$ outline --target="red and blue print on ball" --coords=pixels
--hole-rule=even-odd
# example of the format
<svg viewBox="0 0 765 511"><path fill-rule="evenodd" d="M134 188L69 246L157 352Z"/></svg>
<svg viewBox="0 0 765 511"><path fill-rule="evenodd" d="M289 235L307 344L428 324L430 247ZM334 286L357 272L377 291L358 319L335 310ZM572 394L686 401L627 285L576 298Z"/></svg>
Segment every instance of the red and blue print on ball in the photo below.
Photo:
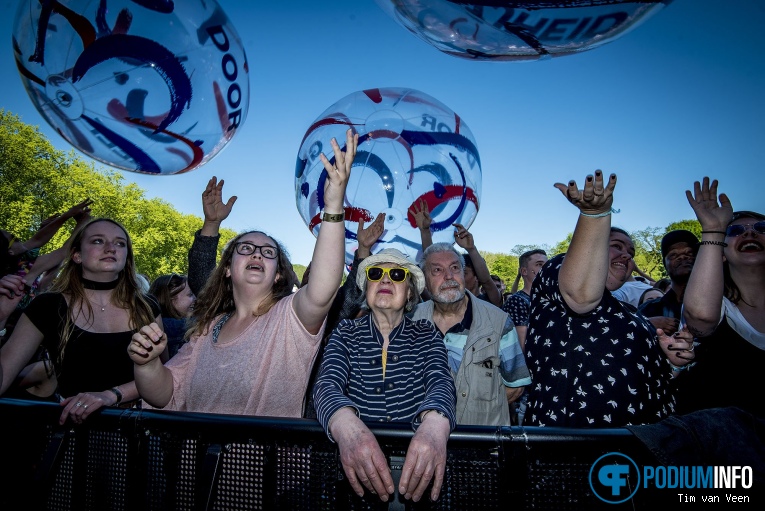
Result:
<svg viewBox="0 0 765 511"><path fill-rule="evenodd" d="M73 146L92 158L124 170L157 175L187 172L205 164L225 147L245 121L249 100L248 64L240 39L226 15L215 1L129 0L23 0L18 8L13 34L13 51L23 83L34 105L50 125Z"/></svg>
<svg viewBox="0 0 765 511"><path fill-rule="evenodd" d="M299 213L313 234L317 235L321 226L321 211L324 207L323 194L326 172L319 157L322 152L331 161L335 161L330 141L333 137L344 148L346 131L350 128L359 135L359 144L346 193L345 215L346 227L346 262L350 264L358 244L356 238L358 219L364 219L367 226L380 212L385 214L384 234L373 248L374 252L387 248L397 248L414 260L421 256L421 236L410 210L422 200L427 203L432 219L431 231L434 242L453 242L454 222L470 227L479 209L482 176L480 158L474 137L462 118L444 104L423 92L406 88L379 88L355 92L341 99L322 113L306 131L298 152L295 180L296 203Z"/></svg>
<svg viewBox="0 0 765 511"><path fill-rule="evenodd" d="M537 0L523 1L499 0L376 0L379 6L404 28L446 54L472 60L524 61L571 55L614 41L639 25L668 5L673 0Z"/></svg>

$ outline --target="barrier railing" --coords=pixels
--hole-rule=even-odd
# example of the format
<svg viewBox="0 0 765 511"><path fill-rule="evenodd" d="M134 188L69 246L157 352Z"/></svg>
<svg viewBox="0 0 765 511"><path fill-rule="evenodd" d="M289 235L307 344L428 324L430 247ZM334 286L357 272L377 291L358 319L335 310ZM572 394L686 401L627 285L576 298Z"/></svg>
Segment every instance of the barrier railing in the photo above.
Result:
<svg viewBox="0 0 765 511"><path fill-rule="evenodd" d="M425 509L448 510L543 510L646 509L649 496L638 492L622 505L606 504L594 494L589 482L589 471L600 455L618 451L638 462L650 460L650 454L627 429L589 430L507 427L458 427L449 438L447 468L441 495L437 502L410 503L397 495L386 505L374 496L356 497L344 477L336 446L328 440L317 421L109 408L91 416L83 425L57 425L61 409L54 404L0 398L0 450L3 460L2 485L13 491L0 491L0 509L91 510L312 510ZM381 426L369 425L390 463L394 480L398 478L412 431L406 423Z"/></svg>

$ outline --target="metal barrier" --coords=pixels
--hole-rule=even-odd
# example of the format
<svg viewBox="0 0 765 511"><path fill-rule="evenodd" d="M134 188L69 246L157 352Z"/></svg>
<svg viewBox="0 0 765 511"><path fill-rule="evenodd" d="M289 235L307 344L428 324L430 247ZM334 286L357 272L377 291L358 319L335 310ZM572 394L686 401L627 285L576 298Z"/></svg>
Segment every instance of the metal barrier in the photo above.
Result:
<svg viewBox="0 0 765 511"><path fill-rule="evenodd" d="M603 454L620 451L639 463L652 459L642 444L626 429L588 430L509 427L500 428L459 426L449 439L447 469L440 499L413 504L397 495L391 503L382 503L374 496L356 497L344 477L337 450L316 421L111 408L104 409L80 425L58 426L60 407L55 404L0 398L0 451L3 457L1 484L12 491L0 491L0 509L91 510L332 510L423 509L446 510L543 510L646 509L650 495L638 493L623 505L606 504L593 494L588 478L591 465ZM370 425L397 479L412 432L406 423L382 426Z"/></svg>

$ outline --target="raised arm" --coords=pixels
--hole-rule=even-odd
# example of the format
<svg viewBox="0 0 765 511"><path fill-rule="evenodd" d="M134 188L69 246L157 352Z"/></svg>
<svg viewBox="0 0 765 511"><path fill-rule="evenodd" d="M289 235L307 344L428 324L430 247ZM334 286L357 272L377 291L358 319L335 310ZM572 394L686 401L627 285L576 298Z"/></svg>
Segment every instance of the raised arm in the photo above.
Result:
<svg viewBox="0 0 765 511"><path fill-rule="evenodd" d="M202 201L204 216L204 221L202 229L195 233L194 239L188 254L188 284L194 294L198 295L215 267L216 263L220 224L230 215L237 196L231 196L225 204L222 199L222 191L224 180L218 181L214 175L208 182L202 196Z"/></svg>
<svg viewBox="0 0 765 511"><path fill-rule="evenodd" d="M608 274L609 258L609 246L613 193L616 183L616 175L612 173L607 184L604 185L602 171L597 170L594 175L587 175L584 188L580 190L572 179L567 186L559 182L554 185L580 212L569 249L564 259L559 276L559 285L562 296L570 308L577 313L585 313L591 311L602 299Z"/></svg>
<svg viewBox="0 0 765 511"><path fill-rule="evenodd" d="M480 254L475 245L473 236L462 224L453 224L455 228L454 237L457 244L461 247L466 250L473 264L476 277L491 303L498 307L502 308L502 298L500 293L493 281L487 265L484 259Z"/></svg>
<svg viewBox="0 0 765 511"><path fill-rule="evenodd" d="M432 244L432 234L430 228L432 221L427 203L423 197L420 201L415 203L412 208L410 208L409 213L413 215L421 236L421 249L423 251Z"/></svg>
<svg viewBox="0 0 765 511"><path fill-rule="evenodd" d="M378 241L384 230L385 213L379 213L374 220L368 227L364 228L364 220L360 218L357 233L358 246L357 253L358 258L362 260L371 255L371 249Z"/></svg>
<svg viewBox="0 0 765 511"><path fill-rule="evenodd" d="M344 201L345 193L358 143L358 136L349 129L346 134L346 144L344 152L333 138L331 142L334 153L334 161L330 162L322 152L320 156L328 176L324 188L324 216L315 246L311 263L311 275L307 285L298 292L293 301L293 307L298 317L309 332L317 333L320 329L338 289L343 275L345 244ZM339 215L336 219L331 217Z"/></svg>
<svg viewBox="0 0 765 511"><path fill-rule="evenodd" d="M228 201L224 203L222 199L222 190L224 183L224 179L218 181L215 175L209 181L202 195L202 200L204 216L204 222L201 231L201 235L206 236L218 236L221 223L229 216L238 196L231 196Z"/></svg>
<svg viewBox="0 0 765 511"><path fill-rule="evenodd" d="M696 336L703 336L712 333L720 322L724 288L723 269L723 251L726 228L733 215L733 208L726 194L717 195L718 181L704 177L701 183L696 180L693 193L686 189L686 196L702 227L702 239L683 299L683 318L690 332Z"/></svg>
<svg viewBox="0 0 765 511"><path fill-rule="evenodd" d="M75 210L76 214L71 217L75 219L76 223L71 235L61 247L46 254L41 255L35 260L35 264L25 278L26 285L31 285L39 275L47 271L53 270L63 263L69 250L74 235L80 227L86 223L91 219L90 210L89 206L80 206L88 201L86 201L69 210Z"/></svg>
<svg viewBox="0 0 765 511"><path fill-rule="evenodd" d="M15 241L10 248L9 253L14 254L20 254L29 250L41 247L47 243L65 223L70 218L76 218L81 215L89 213L92 202L89 198L69 208L65 213L53 215L41 223L41 225L37 232L31 238L25 242Z"/></svg>

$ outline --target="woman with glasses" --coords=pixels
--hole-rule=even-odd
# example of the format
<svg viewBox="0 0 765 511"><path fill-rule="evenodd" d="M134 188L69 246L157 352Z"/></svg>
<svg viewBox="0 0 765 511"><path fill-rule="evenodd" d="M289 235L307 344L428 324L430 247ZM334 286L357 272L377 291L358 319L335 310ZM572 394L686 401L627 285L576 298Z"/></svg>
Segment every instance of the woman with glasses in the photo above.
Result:
<svg viewBox="0 0 765 511"><path fill-rule="evenodd" d="M348 130L344 151L333 138L334 163L321 154L327 177L324 187L324 213L312 260L312 273L308 285L292 293L296 279L286 252L279 242L263 232L251 231L238 235L225 247L220 261L202 289L195 304L189 343L164 366L158 358L168 340L156 323L145 326L134 337L128 351L133 361L136 385L145 402L154 407L185 411L301 418L303 401L312 364L321 340L327 314L343 275L345 230L344 217L344 196L359 137Z"/></svg>
<svg viewBox="0 0 765 511"><path fill-rule="evenodd" d="M133 379L133 364L125 352L137 328L153 321L158 325L162 322L159 307L155 301L139 291L131 239L124 227L111 219L97 218L88 222L72 237L67 259L51 291L37 296L24 311L10 339L0 350L0 395L5 392L41 344L50 355L58 382L58 393L65 398L61 403L64 408L60 420L62 424L69 418L78 424L99 408L137 400L138 394Z"/></svg>
<svg viewBox="0 0 765 511"><path fill-rule="evenodd" d="M679 387L678 408L682 413L709 408L735 406L749 411L761 417L765 416L765 401L761 397L762 373L765 363L765 215L750 211L734 212L730 201L725 194L718 194L718 181L704 177L702 182L695 182L693 192L686 190L686 196L702 227L702 237L694 266L685 293L683 303L683 318L688 328L697 338L695 365L684 372L677 381Z"/></svg>
<svg viewBox="0 0 765 511"><path fill-rule="evenodd" d="M422 271L397 249L387 249L364 259L359 266L356 282L366 298L364 306L370 313L358 319L343 320L333 332L326 347L313 395L318 418L331 440L337 441L344 470L355 492L362 497L365 488L386 501L395 490L386 459L365 422L409 422L416 431L408 450L399 486L400 494L418 501L432 478L434 482L430 497L435 500L439 494L445 467L447 438L455 423L455 387L449 370L443 337L428 320L415 321L405 315L418 303L426 282Z"/></svg>
<svg viewBox="0 0 765 511"><path fill-rule="evenodd" d="M188 326L187 321L191 314L196 297L188 284L187 277L173 273L173 274L160 276L153 281L148 293L156 298L161 308L164 331L168 338L167 348L168 352L168 358L172 358L185 342L185 334Z"/></svg>

